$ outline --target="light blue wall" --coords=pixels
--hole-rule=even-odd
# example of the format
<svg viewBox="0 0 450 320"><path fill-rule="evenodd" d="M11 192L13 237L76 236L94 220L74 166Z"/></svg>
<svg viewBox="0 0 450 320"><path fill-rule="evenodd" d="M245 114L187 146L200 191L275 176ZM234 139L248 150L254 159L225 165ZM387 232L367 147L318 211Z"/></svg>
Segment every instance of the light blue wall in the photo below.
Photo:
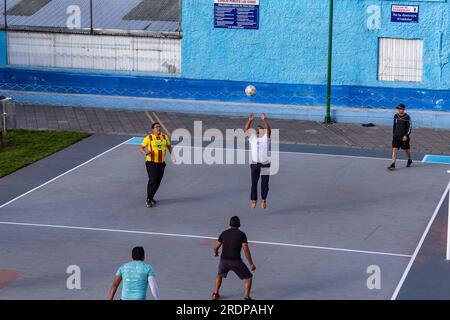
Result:
<svg viewBox="0 0 450 320"><path fill-rule="evenodd" d="M182 46L182 70L183 76L189 78L231 80L276 83L324 83L326 72L326 55L321 54L327 49L327 15L323 14L327 9L327 1L311 0L294 1L290 0L260 0L260 30L242 30L214 29L213 6L214 0L184 0L182 29L184 34ZM299 24L299 16L303 17Z"/></svg>
<svg viewBox="0 0 450 320"><path fill-rule="evenodd" d="M240 30L214 29L214 0L183 0L182 73L175 77L152 74L113 73L72 70L52 70L45 68L28 68L6 67L0 68L0 91L22 102L63 105L78 103L85 106L102 106L184 112L238 115L265 111L270 117L322 121L325 115L328 30L328 0L260 0L260 30ZM450 129L450 66L449 62L450 42L450 2L444 0L410 1L398 0L335 0L335 6L332 103L332 119L339 122L390 124L395 106L401 102L406 104L416 126ZM422 83L386 82L377 80L378 58L378 41L380 37L424 39L424 79ZM420 4L420 24L390 23L390 4ZM369 30L366 25L368 5L376 5L381 7L381 30ZM6 63L6 35L0 32L0 66ZM258 88L258 94L253 97L246 96L244 90L250 81Z"/></svg>
<svg viewBox="0 0 450 320"><path fill-rule="evenodd" d="M184 35L182 47L182 76L186 78L246 81L253 82L300 84L324 84L326 80L327 44L328 30L328 0L260 0L260 30L244 30L214 29L213 24L213 0L183 0L183 29ZM449 63L450 41L450 3L444 0L434 0L412 2L401 0L335 0L335 18L333 66L333 84L347 86L393 87L435 89L450 89L450 67ZM389 82L377 80L378 56L378 37L424 39L424 79L422 83ZM420 6L420 20L418 24L398 23L390 22L390 4L411 4ZM369 15L366 11L369 5L377 5L381 7L381 30L369 30L365 24Z"/></svg>
<svg viewBox="0 0 450 320"><path fill-rule="evenodd" d="M418 1L414 2L385 0L371 1L335 0L335 19L333 81L334 85L353 85L436 89L450 89L450 69L447 65L450 51L450 25L449 14L450 6L448 2L436 1ZM378 62L378 41L380 37L391 38L420 39L424 41L423 65L424 64L423 82L419 83L391 82L377 80ZM419 23L396 23L390 22L391 4L406 4L419 5L420 10ZM366 12L369 5L377 5L381 7L381 30L368 30L366 23L368 15Z"/></svg>

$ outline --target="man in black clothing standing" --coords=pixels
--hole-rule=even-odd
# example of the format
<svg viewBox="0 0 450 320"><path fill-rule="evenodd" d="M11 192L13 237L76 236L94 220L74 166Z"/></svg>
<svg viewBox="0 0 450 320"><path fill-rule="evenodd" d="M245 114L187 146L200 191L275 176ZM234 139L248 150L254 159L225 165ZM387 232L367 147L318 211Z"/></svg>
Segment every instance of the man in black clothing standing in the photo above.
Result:
<svg viewBox="0 0 450 320"><path fill-rule="evenodd" d="M407 167L411 167L412 163L410 145L410 136L412 129L412 124L410 116L405 112L406 108L404 104L400 104L396 107L397 111L394 117L393 128L393 137L392 146L393 150L392 155L392 160L391 165L387 168L391 171L395 169L395 164L398 156L398 152L400 148L404 150L407 156L408 156Z"/></svg>
<svg viewBox="0 0 450 320"><path fill-rule="evenodd" d="M256 267L253 262L248 243L246 234L239 230L240 224L240 220L236 215L230 219L230 229L223 232L215 243L214 252L214 256L218 256L220 247L223 246L220 260L218 273L215 284L215 290L212 295L213 300L219 299L219 292L223 278L227 277L229 271L235 272L240 279L244 281L244 300L252 300L250 294L253 276L249 269L242 260L241 255L241 249L243 249L246 257L250 265L251 271L255 271Z"/></svg>

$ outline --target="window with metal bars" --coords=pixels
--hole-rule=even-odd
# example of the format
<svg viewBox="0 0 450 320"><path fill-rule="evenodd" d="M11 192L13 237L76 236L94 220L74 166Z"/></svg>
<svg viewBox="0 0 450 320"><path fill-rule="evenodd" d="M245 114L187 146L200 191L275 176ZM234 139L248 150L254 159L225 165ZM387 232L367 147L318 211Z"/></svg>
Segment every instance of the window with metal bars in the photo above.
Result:
<svg viewBox="0 0 450 320"><path fill-rule="evenodd" d="M379 55L378 80L386 81L405 82L422 82L423 76L423 40L414 39L379 38Z"/></svg>

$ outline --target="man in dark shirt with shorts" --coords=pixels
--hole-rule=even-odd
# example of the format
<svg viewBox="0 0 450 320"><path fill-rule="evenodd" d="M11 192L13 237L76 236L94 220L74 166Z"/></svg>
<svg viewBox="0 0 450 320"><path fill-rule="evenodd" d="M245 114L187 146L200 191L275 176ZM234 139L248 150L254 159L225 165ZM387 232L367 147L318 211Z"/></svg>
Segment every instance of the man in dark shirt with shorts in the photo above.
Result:
<svg viewBox="0 0 450 320"><path fill-rule="evenodd" d="M412 124L410 116L405 112L405 108L406 108L404 104L400 104L396 107L397 111L394 117L393 130L393 137L392 146L393 150L392 157L392 161L388 169L392 171L395 167L399 149L403 149L408 157L407 166L409 168L412 164L410 145L410 136L412 129Z"/></svg>
<svg viewBox="0 0 450 320"><path fill-rule="evenodd" d="M240 279L244 281L244 300L252 300L250 294L253 276L249 269L242 260L241 255L241 249L243 249L246 257L250 265L251 271L255 271L256 267L253 262L248 243L246 234L239 230L240 224L240 220L237 216L230 218L230 228L222 233L217 241L216 241L214 249L214 256L218 256L220 247L222 247L222 252L220 260L218 274L216 278L215 289L212 295L213 300L219 299L219 292L223 278L227 277L229 271L233 271Z"/></svg>

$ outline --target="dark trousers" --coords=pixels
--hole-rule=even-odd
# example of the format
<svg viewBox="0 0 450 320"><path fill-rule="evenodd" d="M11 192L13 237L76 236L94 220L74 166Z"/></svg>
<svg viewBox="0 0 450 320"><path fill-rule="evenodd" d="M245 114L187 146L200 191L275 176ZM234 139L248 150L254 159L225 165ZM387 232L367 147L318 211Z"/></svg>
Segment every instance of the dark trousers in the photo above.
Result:
<svg viewBox="0 0 450 320"><path fill-rule="evenodd" d="M154 197L160 185L164 175L164 172L166 164L165 163L161 163L149 162L147 160L146 165L147 170L149 181L148 179L147 192L147 200L153 200Z"/></svg>
<svg viewBox="0 0 450 320"><path fill-rule="evenodd" d="M270 164L265 164L257 163L255 164L251 164L251 177L252 181L251 194L251 201L257 201L257 189L260 176L261 176L261 194L262 200L266 200L268 195L269 187L269 172L263 172L270 169Z"/></svg>

